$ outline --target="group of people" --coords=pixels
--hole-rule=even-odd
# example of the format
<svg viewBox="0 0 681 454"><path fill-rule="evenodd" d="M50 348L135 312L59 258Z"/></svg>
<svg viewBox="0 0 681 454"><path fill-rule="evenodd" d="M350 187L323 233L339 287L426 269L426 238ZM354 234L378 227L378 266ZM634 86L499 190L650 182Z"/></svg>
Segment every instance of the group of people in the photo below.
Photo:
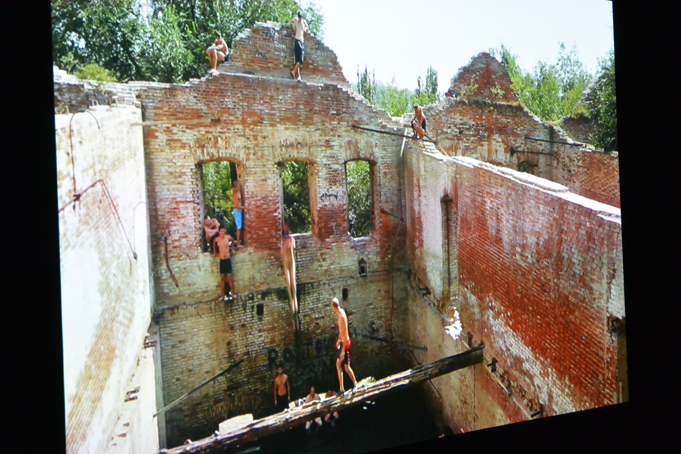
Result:
<svg viewBox="0 0 681 454"><path fill-rule="evenodd" d="M243 196L240 183L234 179L232 186L232 194L234 206L233 215L236 226L236 242L230 235L226 234L224 226L221 226L217 219L213 219L206 215L204 219L204 225L205 239L208 251L220 258L219 266L220 274L220 291L225 301L230 301L234 299L235 290L232 272L231 252L232 245L237 249L243 248L243 244L241 240L241 232L243 225L243 212L245 208L243 204ZM226 284L230 286L228 290Z"/></svg>
<svg viewBox="0 0 681 454"><path fill-rule="evenodd" d="M290 72L292 78L301 81L301 76L300 69L304 61L304 36L305 32L309 32L308 24L302 16L302 12L298 11L297 18L293 18L290 23L294 33L294 66ZM222 37L220 33L216 31L214 43L207 48L206 52L210 62L211 68L209 72L212 74L217 74L217 66L218 62L229 61L229 50L225 41Z"/></svg>
<svg viewBox="0 0 681 454"><path fill-rule="evenodd" d="M340 388L338 395L342 395L346 392L344 385L344 370L352 380L353 384L353 392L358 389L358 384L353 370L350 365L350 357L351 343L349 335L347 314L341 307L338 298L333 298L331 305L332 311L336 314L339 333L336 345L338 355L336 361L336 366ZM289 408L290 396L290 382L287 375L283 373L282 365L278 363L273 387L274 403L277 412L282 412ZM321 401L320 396L315 393L314 387L311 387L310 392L301 403L304 404L316 401ZM324 420L334 425L338 417L338 412L330 412L324 415ZM337 395L334 390L328 390L324 397L326 400ZM321 416L314 420L318 425L318 427L322 425ZM306 428L308 431L313 421L308 421Z"/></svg>

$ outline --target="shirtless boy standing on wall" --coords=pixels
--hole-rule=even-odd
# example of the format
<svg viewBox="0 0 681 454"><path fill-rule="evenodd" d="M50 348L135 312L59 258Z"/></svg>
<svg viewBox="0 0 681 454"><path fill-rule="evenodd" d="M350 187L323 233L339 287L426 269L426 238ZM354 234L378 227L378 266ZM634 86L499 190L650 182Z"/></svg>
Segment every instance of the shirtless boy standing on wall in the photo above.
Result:
<svg viewBox="0 0 681 454"><path fill-rule="evenodd" d="M225 233L224 228L220 228L219 232L212 245L214 251L213 255L216 256L216 244L219 250L220 264L220 288L221 292L224 296L225 301L233 299L234 285L232 275L232 264L231 262L229 245L233 238ZM225 284L225 275L231 291L227 292L226 293Z"/></svg>
<svg viewBox="0 0 681 454"><path fill-rule="evenodd" d="M283 374L283 369L279 365L276 371L277 375L274 381L274 385L273 389L274 393L274 398L275 406L278 412L284 411L288 406L290 399L290 386L288 378L286 374Z"/></svg>
<svg viewBox="0 0 681 454"><path fill-rule="evenodd" d="M341 366L344 365L346 371L352 380L354 386L353 390L357 390L357 382L353 371L350 366L350 353L351 343L348 332L348 322L346 312L340 307L338 298L333 298L332 303L332 310L336 313L339 332L339 337L336 343L336 347L339 351L339 356L336 362L337 369L340 385L340 394L344 394L343 371Z"/></svg>

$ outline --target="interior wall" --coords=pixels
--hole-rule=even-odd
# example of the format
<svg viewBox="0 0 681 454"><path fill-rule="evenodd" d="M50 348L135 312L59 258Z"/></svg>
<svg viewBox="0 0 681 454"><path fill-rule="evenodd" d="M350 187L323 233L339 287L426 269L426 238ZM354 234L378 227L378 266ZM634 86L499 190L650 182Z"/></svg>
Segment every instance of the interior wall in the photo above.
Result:
<svg viewBox="0 0 681 454"><path fill-rule="evenodd" d="M153 349L144 348L151 317L151 281L149 261L148 222L141 127L131 125L141 119L140 109L100 107L69 115L55 115L58 183L65 398L67 449L69 453L129 452L134 448L158 449L156 421L151 418L155 408Z"/></svg>

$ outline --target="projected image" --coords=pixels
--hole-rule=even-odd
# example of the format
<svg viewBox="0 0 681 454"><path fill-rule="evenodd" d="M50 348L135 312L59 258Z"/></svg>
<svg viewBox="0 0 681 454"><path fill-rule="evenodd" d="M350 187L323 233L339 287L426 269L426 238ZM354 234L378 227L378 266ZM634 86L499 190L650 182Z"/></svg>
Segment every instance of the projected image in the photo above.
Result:
<svg viewBox="0 0 681 454"><path fill-rule="evenodd" d="M416 22L410 3L357 2L132 0L79 2L52 1L54 84L59 208L67 452L200 452L359 453L626 402L628 393L613 29L611 2L422 1L423 18Z"/></svg>

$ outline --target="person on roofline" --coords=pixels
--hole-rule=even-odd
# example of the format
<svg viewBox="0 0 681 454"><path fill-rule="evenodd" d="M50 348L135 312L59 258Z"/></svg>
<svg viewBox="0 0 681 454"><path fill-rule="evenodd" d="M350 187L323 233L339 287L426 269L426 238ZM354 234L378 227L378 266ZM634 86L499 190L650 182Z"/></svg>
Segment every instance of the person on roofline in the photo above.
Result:
<svg viewBox="0 0 681 454"><path fill-rule="evenodd" d="M228 61L229 55L229 51L226 43L219 32L215 31L215 40L213 44L206 51L210 61L211 67L210 73L217 74L217 69L216 69L218 61Z"/></svg>
<svg viewBox="0 0 681 454"><path fill-rule="evenodd" d="M297 19L295 18L291 20L291 25L293 29L295 39L294 40L294 66L291 72L291 77L301 82L300 68L304 60L304 33L308 31L308 23L302 18L302 14L299 10L297 14Z"/></svg>
<svg viewBox="0 0 681 454"><path fill-rule="evenodd" d="M423 113L422 107L415 105L414 108L414 117L411 122L411 126L414 131L414 137L422 140L426 133L426 121L425 117Z"/></svg>

